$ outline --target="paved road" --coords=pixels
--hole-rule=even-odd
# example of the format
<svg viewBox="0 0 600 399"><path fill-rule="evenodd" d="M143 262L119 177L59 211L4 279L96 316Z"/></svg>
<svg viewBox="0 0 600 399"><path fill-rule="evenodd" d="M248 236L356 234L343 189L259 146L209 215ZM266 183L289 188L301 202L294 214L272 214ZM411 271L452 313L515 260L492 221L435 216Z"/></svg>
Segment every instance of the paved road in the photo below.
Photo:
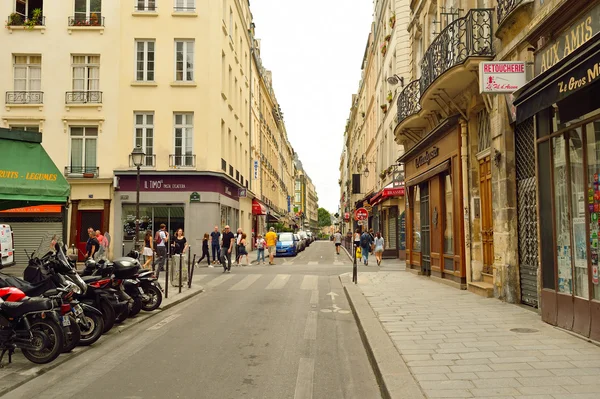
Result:
<svg viewBox="0 0 600 399"><path fill-rule="evenodd" d="M8 394L5 398L62 398L77 397L100 398L271 398L275 399L290 398L379 398L380 392L337 275L351 270L351 264L345 255L336 256L331 242L315 242L297 258L276 259L277 266L234 267L231 274L222 274L222 269L201 268L194 278L203 282L206 292L127 331L117 338L104 343Z"/></svg>

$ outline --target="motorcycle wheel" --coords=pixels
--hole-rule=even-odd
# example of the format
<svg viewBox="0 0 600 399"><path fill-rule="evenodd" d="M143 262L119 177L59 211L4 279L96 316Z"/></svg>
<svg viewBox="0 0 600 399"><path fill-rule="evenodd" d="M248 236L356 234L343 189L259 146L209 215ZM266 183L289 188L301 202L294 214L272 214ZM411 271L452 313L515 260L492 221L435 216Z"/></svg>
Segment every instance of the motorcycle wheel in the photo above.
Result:
<svg viewBox="0 0 600 399"><path fill-rule="evenodd" d="M31 323L30 330L33 335L33 343L40 348L36 350L26 349L21 349L24 356L30 361L37 364L46 364L56 359L60 354L63 348L64 338L63 329L53 320L48 318L44 319L37 319Z"/></svg>
<svg viewBox="0 0 600 399"><path fill-rule="evenodd" d="M130 309L130 305L126 306L123 306L123 308L122 312L118 314L115 320L115 323L120 323L124 321L129 317Z"/></svg>
<svg viewBox="0 0 600 399"><path fill-rule="evenodd" d="M91 312L86 312L85 309L82 316L88 324L87 327L80 324L81 333L81 337L79 343L80 346L88 346L94 343L102 336L104 329L104 322L103 317Z"/></svg>
<svg viewBox="0 0 600 399"><path fill-rule="evenodd" d="M130 310L128 318L129 317L133 317L140 313L141 310L143 305L141 297L137 296L132 298L133 300L133 304Z"/></svg>
<svg viewBox="0 0 600 399"><path fill-rule="evenodd" d="M71 351L78 345L81 338L81 332L78 324L75 318L70 314L65 317L68 317L70 321L70 326L63 326L64 338L62 353L67 353Z"/></svg>
<svg viewBox="0 0 600 399"><path fill-rule="evenodd" d="M161 291L157 287L153 285L148 285L150 286L143 287L145 294L149 296L150 300L146 302L142 303L142 310L149 312L156 310L160 306L162 302L162 295Z"/></svg>
<svg viewBox="0 0 600 399"><path fill-rule="evenodd" d="M104 328L103 329L103 334L111 330L115 323L116 317L115 311L110 303L106 301L101 301L99 309L103 315Z"/></svg>

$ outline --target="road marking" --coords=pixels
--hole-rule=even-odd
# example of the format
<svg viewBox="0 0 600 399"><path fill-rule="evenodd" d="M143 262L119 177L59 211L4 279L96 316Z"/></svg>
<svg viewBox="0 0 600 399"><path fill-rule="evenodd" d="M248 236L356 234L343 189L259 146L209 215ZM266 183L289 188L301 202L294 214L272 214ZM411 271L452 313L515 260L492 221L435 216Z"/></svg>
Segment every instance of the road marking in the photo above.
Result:
<svg viewBox="0 0 600 399"><path fill-rule="evenodd" d="M270 290L281 289L286 285L289 280L291 276L292 275L284 274L277 274L265 289Z"/></svg>
<svg viewBox="0 0 600 399"><path fill-rule="evenodd" d="M229 289L230 291L243 290L247 289L248 287L258 280L261 276L262 275L256 274L251 274L249 275L248 275L242 280L230 288Z"/></svg>
<svg viewBox="0 0 600 399"><path fill-rule="evenodd" d="M306 290L317 290L318 286L318 276L314 275L305 275L303 279L303 281L301 285L301 289Z"/></svg>
<svg viewBox="0 0 600 399"><path fill-rule="evenodd" d="M314 366L315 360L307 358L301 358L300 360L294 399L312 399L313 395L313 386Z"/></svg>
<svg viewBox="0 0 600 399"><path fill-rule="evenodd" d="M319 291L317 290L313 290L311 294L310 303L312 305L318 304L319 300Z"/></svg>
<svg viewBox="0 0 600 399"><path fill-rule="evenodd" d="M317 265L320 263L317 261L310 261L309 260L308 265Z"/></svg>
<svg viewBox="0 0 600 399"><path fill-rule="evenodd" d="M161 328L167 324L173 321L178 318L182 314L174 314L164 319L160 322L148 328L147 331L153 330L157 330Z"/></svg>
<svg viewBox="0 0 600 399"><path fill-rule="evenodd" d="M204 275L195 275L193 278L193 282L198 282L204 279L210 275L202 274Z"/></svg>
<svg viewBox="0 0 600 399"><path fill-rule="evenodd" d="M304 335L304 339L311 340L316 340L317 336L317 312L315 311L310 311L307 318L306 322Z"/></svg>
<svg viewBox="0 0 600 399"><path fill-rule="evenodd" d="M227 275L223 275L219 276L206 284L207 287L213 288L219 285L233 277L233 275L229 274L225 274Z"/></svg>
<svg viewBox="0 0 600 399"><path fill-rule="evenodd" d="M330 296L333 303L335 303L335 297L339 295L333 292L331 292L326 295L329 296Z"/></svg>

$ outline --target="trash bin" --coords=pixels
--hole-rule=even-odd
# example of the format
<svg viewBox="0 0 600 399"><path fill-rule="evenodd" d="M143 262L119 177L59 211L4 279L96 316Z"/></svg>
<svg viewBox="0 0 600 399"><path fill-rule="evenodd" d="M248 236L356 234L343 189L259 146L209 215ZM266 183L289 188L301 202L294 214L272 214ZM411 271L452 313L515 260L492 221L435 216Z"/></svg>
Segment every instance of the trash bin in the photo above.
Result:
<svg viewBox="0 0 600 399"><path fill-rule="evenodd" d="M181 263L181 268L182 276L181 280L182 284L187 283L188 277L188 273L187 254L174 254L171 259L170 266L169 264L170 272L170 277L171 285L175 287L179 287L179 279L180 261Z"/></svg>

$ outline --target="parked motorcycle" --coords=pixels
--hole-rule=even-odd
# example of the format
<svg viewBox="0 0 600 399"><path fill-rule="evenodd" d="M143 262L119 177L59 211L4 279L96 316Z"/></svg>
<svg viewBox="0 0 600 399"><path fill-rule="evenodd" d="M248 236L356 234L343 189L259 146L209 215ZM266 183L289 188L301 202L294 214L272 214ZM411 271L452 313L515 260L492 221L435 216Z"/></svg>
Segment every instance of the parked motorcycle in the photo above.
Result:
<svg viewBox="0 0 600 399"><path fill-rule="evenodd" d="M63 330L59 323L59 315L53 308L52 300L44 298L29 298L20 289L13 287L0 288L0 347L2 351L0 355L0 363L7 352L10 364L15 350L20 349L25 357L30 361L37 364L43 364L51 362L59 356L64 344Z"/></svg>

